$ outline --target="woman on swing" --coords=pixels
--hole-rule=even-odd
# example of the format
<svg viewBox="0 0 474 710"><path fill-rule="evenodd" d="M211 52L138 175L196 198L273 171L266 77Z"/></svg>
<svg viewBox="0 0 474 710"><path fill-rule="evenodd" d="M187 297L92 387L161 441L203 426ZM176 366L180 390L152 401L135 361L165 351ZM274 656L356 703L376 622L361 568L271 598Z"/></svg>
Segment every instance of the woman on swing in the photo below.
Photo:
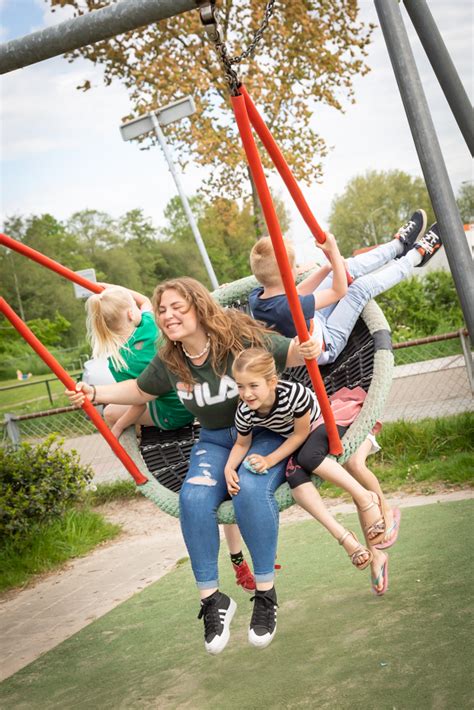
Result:
<svg viewBox="0 0 474 710"><path fill-rule="evenodd" d="M162 344L157 355L138 379L94 388L79 382L75 390L67 393L73 404L81 405L85 397L100 403L140 404L175 389L185 407L195 415L202 425L200 436L191 453L189 469L180 493L180 522L201 599L199 618L204 618L205 650L214 654L221 652L229 641L229 627L236 608L235 602L218 589L218 565L219 539L216 510L228 494L224 470L236 437L234 418L238 401L238 391L232 376L232 365L238 354L247 347L262 347L272 353L279 370L303 364L304 358L310 359L319 356L319 346L310 340L304 344L268 331L244 313L220 307L200 283L191 278L181 278L165 282L156 288L153 298L155 316L162 335ZM285 479L286 460L282 460L264 476L256 476L243 466L239 466L240 493L233 501L237 522L252 557L257 588L249 632L250 644L257 638L261 648L262 632L273 638L276 625L276 597L273 580L278 531L278 510L273 493ZM262 429L255 432L249 454L267 455L284 441L276 432ZM384 515L375 505L366 515L366 524L377 524Z"/></svg>

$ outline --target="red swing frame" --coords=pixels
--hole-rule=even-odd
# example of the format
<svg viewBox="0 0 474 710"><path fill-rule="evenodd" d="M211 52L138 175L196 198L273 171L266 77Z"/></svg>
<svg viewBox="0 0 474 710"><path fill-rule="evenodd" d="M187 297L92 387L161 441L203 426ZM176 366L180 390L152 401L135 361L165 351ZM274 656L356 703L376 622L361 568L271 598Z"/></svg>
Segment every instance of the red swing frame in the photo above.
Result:
<svg viewBox="0 0 474 710"><path fill-rule="evenodd" d="M300 212L318 243L324 244L326 237L311 211L297 183L272 135L257 110L244 86L239 85L240 95L230 97L239 131L250 169L260 201L290 308L291 313L300 342L305 342L310 338L294 281L280 226L251 127L253 125L289 190ZM315 360L304 360L319 402L329 438L329 452L334 455L341 455L343 448L318 365Z"/></svg>
<svg viewBox="0 0 474 710"><path fill-rule="evenodd" d="M65 386L68 390L74 390L76 385L73 379L10 306L4 298L0 296L0 310L24 339ZM129 455L109 429L90 401L86 398L82 408L86 413L107 442L112 450L133 478L137 485L143 485L149 481L140 471ZM0 234L0 243L15 249L56 272L95 292L101 292L104 288L91 282L49 258L30 248L17 242L6 235Z"/></svg>

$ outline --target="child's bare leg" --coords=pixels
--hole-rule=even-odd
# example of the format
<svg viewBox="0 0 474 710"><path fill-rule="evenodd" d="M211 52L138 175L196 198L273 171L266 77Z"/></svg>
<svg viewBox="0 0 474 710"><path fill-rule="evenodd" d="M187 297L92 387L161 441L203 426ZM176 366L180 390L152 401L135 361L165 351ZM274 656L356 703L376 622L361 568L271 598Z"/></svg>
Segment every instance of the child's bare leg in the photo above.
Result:
<svg viewBox="0 0 474 710"><path fill-rule="evenodd" d="M372 449L372 444L367 437L359 448L344 464L344 468L365 488L376 493L379 497L382 505L386 512L386 518L387 528L390 529L393 523L393 515L392 511L386 502L385 498L378 480L374 473L367 467L366 460Z"/></svg>
<svg viewBox="0 0 474 710"><path fill-rule="evenodd" d="M346 529L337 521L327 509L319 493L312 483L308 482L300 485L292 489L292 494L295 501L314 518L325 527L328 531L336 540L340 541L346 533ZM346 535L342 544L349 556L353 554L360 546L356 539L351 535ZM358 555L356 566L361 566L368 561L370 556L368 552Z"/></svg>
<svg viewBox="0 0 474 710"><path fill-rule="evenodd" d="M228 548L231 555L236 554L242 552L242 540L239 528L237 524L224 524L223 527L224 532Z"/></svg>
<svg viewBox="0 0 474 710"><path fill-rule="evenodd" d="M146 405L119 405L113 404L106 407L104 411L104 419L114 435L118 438L125 429L133 424L148 426L154 425Z"/></svg>
<svg viewBox="0 0 474 710"><path fill-rule="evenodd" d="M323 479L330 482L349 493L353 499L358 509L360 509L364 523L363 526L364 531L374 525L380 523L383 512L380 507L378 498L370 491L365 488L354 478L337 462L326 457L321 464L313 472L318 475ZM380 540L379 533L375 531L368 534L364 533L368 542L377 538L378 543Z"/></svg>

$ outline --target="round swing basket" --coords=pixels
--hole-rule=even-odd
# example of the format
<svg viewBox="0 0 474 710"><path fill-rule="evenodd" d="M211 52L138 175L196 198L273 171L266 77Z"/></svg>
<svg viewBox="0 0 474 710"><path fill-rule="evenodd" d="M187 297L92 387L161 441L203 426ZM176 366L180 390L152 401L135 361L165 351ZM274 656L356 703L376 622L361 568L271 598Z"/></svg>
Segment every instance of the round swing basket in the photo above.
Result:
<svg viewBox="0 0 474 710"><path fill-rule="evenodd" d="M357 418L347 431L342 440L344 452L337 460L342 463L355 452L382 414L391 384L393 368L393 360L389 326L381 310L375 302L371 300L366 306L353 331L345 349L334 363L320 368L328 396L343 387L353 388L360 385L367 393L363 406ZM179 492L187 472L190 452L199 435L199 424L192 424L178 430L165 432L152 427L143 427L140 444L137 440L133 426L124 432L120 441L140 470L147 479L147 483L140 486L140 491L166 513L179 518ZM248 310L248 295L257 284L255 277L247 277L219 289L212 294L222 306ZM280 511L287 508L294 503L288 484L284 483L276 490L275 497ZM283 374L283 379L295 381L311 386L306 367L287 369ZM218 523L235 523L233 504L230 499L221 504L218 510ZM314 484L320 486L321 480L313 475Z"/></svg>

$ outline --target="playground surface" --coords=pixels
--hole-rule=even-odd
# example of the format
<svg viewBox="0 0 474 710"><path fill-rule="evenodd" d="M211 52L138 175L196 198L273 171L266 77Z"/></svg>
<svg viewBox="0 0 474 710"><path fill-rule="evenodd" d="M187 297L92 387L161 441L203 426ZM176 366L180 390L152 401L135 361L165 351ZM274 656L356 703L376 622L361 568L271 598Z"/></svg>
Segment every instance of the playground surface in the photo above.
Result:
<svg viewBox="0 0 474 710"><path fill-rule="evenodd" d="M195 596L188 562L176 568L176 563L186 555L177 520L164 514L146 499L139 498L124 507L114 503L109 507L110 519L125 525L125 532L117 541L105 545L86 557L75 560L59 573L49 575L21 592L6 594L0 608L2 631L2 679L24 669L2 685L7 699L11 697L8 688L16 687L14 705L1 702L2 707L57 707L55 703L44 705L40 695L28 705L21 704L30 691L22 692L23 678L30 678L26 684L36 686L32 678L40 679L38 689L47 679L37 672L38 663L49 665L48 660L65 647L71 650L70 664L78 669L89 662L83 658L76 663L74 652L79 639L94 637L96 624L108 624L114 613L120 614L117 634L125 633L125 629L142 628L147 613L139 624L136 618L129 624L122 609L136 606L138 617L148 603L140 600L145 592L153 597L152 627L158 616L163 623L169 612L157 613L161 607L161 584L168 588L171 579L177 578L187 593L181 598L181 591L177 590L178 608L182 606L189 632L185 634L178 624L174 632L167 630L157 635L155 652L161 657L166 655L163 650L164 640L176 633L183 643L189 643L190 653L208 657L201 648L201 630L195 621L194 606ZM365 610L357 609L352 635L361 633L361 644L366 645L365 617L373 605L393 598L391 590L384 600L371 597L367 573L356 573L334 543L318 526L307 523L308 516L294 505L282 514L283 526L278 561L284 565L277 584L285 600L285 607L295 605L299 594L294 584L292 566L302 564L320 549L323 557L308 561L304 574L305 590L315 583L315 604L317 609L319 595L329 603L332 594L331 579L338 577L349 585L344 593L338 588L333 590L337 598L344 597L344 604L349 604L355 589L360 604L367 602L369 606ZM403 535L392 556L396 564L400 556L412 572L416 569L416 561L409 558L415 541L419 536L426 548L425 573L434 586L437 579L444 580L445 572L440 575L440 562L436 554L440 544L444 548L453 536L461 546L468 535L467 529L463 537L455 520L445 538L433 532L433 543L424 539L427 529L423 522L425 507L433 511L433 526L439 511L462 509L472 503L474 492L465 490L430 496L408 496L392 499L391 503L403 507ZM400 605L389 601L390 607L403 616L403 591L409 585L402 568L394 566L391 586ZM304 537L298 542L302 559L294 559L291 543L285 541L290 529L306 530L313 543L302 549ZM228 561L222 560L224 588L232 590L238 604L246 610L249 597L235 588ZM139 636L131 640L126 656L141 655L141 642ZM90 704L111 707L99 694L93 702L93 684L88 695ZM99 632L105 651L116 631ZM333 512L346 514L354 508L348 504L333 506ZM62 707L86 707L69 697ZM307 572L313 567L322 571L313 579ZM335 613L326 609L318 612L323 619ZM243 632L240 628L238 645L244 650ZM119 703L113 707L129 707L135 703L130 696L130 705ZM161 704L161 698L158 707L175 707L174 702ZM62 682L58 675L55 680L57 693ZM465 569L465 560L459 559L460 568ZM174 569L157 585L153 583ZM137 707L156 707L152 705L137 703ZM413 541L408 533L411 525L414 535ZM96 660L100 650L93 652ZM285 652L281 647L276 656ZM192 705L197 709L207 705ZM284 591L287 585L293 592ZM223 704L216 707L235 707ZM298 662L304 666L303 656ZM353 524L353 514L348 521Z"/></svg>

